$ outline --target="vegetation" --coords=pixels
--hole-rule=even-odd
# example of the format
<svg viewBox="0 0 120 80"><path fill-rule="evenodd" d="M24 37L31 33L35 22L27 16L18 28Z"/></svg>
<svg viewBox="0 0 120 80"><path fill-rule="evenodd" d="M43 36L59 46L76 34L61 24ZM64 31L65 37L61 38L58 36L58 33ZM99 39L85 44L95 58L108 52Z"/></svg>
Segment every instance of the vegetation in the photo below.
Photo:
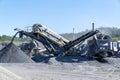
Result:
<svg viewBox="0 0 120 80"><path fill-rule="evenodd" d="M6 35L2 35L1 37L0 35L0 41L3 41L8 40L8 41L12 39L11 37Z"/></svg>
<svg viewBox="0 0 120 80"><path fill-rule="evenodd" d="M3 43L8 43L12 40L13 36L2 35L1 37L0 35L0 44ZM17 37L14 39L14 41L17 45L18 44L21 42L25 42L30 41L30 38L26 37L25 37L21 39Z"/></svg>
<svg viewBox="0 0 120 80"><path fill-rule="evenodd" d="M114 27L110 28L112 27L102 27L97 29L100 30L103 34L110 35L111 36L113 41L117 41L120 40L120 29ZM84 34L89 31L87 30L82 32L76 33L73 35L74 34L72 33L71 33L67 34L69 33L64 34L60 34L69 40L73 40L73 37L74 36L74 38L76 38L82 35L83 34Z"/></svg>
<svg viewBox="0 0 120 80"><path fill-rule="evenodd" d="M114 37L111 39L115 42L120 41L120 37Z"/></svg>
<svg viewBox="0 0 120 80"><path fill-rule="evenodd" d="M99 30L103 33L111 36L113 40L113 41L117 41L120 40L120 29L113 27L114 28L106 27L102 27L97 29ZM83 34L84 34L89 31L87 30L85 31L83 31L78 33L72 34L74 33L69 33L61 34L62 36L69 40L72 40L77 38ZM12 36L11 36L4 35L0 36L0 43L3 42L7 42L5 41L10 42L12 38ZM22 41L20 42L31 40L27 37L22 38L24 39L15 38L16 43L17 42Z"/></svg>

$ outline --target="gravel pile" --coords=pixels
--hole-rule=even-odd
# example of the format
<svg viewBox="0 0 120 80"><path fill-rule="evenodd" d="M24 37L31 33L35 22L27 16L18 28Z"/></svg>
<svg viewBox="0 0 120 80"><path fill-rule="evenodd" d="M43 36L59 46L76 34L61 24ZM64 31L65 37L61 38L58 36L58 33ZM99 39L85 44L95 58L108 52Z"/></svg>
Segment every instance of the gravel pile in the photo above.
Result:
<svg viewBox="0 0 120 80"><path fill-rule="evenodd" d="M16 46L12 43L9 43L11 44L7 44L9 45L7 46L1 50L0 51L0 63L33 63L34 61L30 58Z"/></svg>

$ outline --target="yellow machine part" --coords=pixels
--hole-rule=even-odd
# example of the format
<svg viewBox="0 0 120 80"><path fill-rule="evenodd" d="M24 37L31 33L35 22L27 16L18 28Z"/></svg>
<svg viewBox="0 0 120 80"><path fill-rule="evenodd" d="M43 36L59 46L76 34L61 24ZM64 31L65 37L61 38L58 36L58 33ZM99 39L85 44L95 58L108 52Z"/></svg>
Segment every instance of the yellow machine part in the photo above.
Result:
<svg viewBox="0 0 120 80"><path fill-rule="evenodd" d="M65 44L62 40L57 40L57 41L53 39L50 38L48 34L47 36L44 32L34 32L38 34L39 34L39 35L44 37L56 44L56 45L61 46Z"/></svg>

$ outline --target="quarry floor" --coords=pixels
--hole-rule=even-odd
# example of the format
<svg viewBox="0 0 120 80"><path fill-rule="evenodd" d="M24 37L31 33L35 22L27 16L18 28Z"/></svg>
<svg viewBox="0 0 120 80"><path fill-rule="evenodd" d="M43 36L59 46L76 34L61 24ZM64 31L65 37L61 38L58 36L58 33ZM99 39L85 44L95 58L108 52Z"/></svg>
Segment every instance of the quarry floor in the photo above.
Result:
<svg viewBox="0 0 120 80"><path fill-rule="evenodd" d="M83 57L84 58L77 56L79 57L70 56L72 57L49 57L41 55L34 57L33 60L22 52L18 47L13 44L9 44L9 45L0 51L0 80L120 80L120 58L106 58L104 63L101 63L95 60L88 60ZM37 62L39 63L35 63L35 61Z"/></svg>
<svg viewBox="0 0 120 80"><path fill-rule="evenodd" d="M119 64L120 59L112 58L108 59L109 61L109 63L100 63L96 61L91 61L75 62L71 63L65 62L59 62L52 58L49 62L49 63L17 63L1 63L0 66L0 80L119 80L120 78L120 62Z"/></svg>

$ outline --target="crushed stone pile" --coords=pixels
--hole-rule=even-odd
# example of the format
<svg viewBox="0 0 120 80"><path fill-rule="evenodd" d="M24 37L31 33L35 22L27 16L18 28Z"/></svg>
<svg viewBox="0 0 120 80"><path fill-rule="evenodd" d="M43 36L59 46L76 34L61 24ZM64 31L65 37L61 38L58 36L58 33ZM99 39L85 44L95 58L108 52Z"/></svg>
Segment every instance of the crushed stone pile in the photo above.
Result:
<svg viewBox="0 0 120 80"><path fill-rule="evenodd" d="M11 44L7 44L9 45L7 46L1 50L0 51L0 63L33 63L34 61L30 58L22 51L15 45L13 43L9 43Z"/></svg>

